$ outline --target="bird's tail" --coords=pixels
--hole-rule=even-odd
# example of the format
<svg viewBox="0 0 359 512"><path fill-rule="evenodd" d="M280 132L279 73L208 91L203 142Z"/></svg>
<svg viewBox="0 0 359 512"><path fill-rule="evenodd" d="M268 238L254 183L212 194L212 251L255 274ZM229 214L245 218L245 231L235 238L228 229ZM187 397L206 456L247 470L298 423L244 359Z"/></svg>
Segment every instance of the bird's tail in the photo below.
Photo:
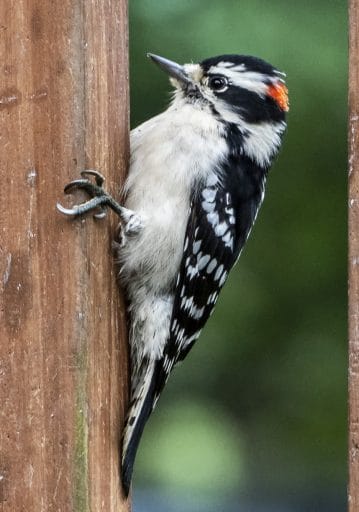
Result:
<svg viewBox="0 0 359 512"><path fill-rule="evenodd" d="M154 406L156 397L156 361L149 361L142 371L136 387L132 393L132 397L124 431L122 454L122 482L125 494L128 495L130 487L134 463L138 446L147 420Z"/></svg>

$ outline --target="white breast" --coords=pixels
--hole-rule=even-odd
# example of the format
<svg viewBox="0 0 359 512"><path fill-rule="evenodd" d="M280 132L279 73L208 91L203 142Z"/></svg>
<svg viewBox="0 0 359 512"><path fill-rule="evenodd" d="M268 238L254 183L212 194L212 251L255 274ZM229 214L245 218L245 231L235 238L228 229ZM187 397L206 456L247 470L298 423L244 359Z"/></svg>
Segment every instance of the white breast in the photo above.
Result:
<svg viewBox="0 0 359 512"><path fill-rule="evenodd" d="M168 337L173 301L172 287L178 273L182 256L186 226L188 221L191 192L197 181L208 177L221 160L226 150L226 144L222 136L221 127L208 112L187 104L179 105L177 101L164 113L151 119L131 132L131 161L128 179L125 186L126 198L126 206L144 218L144 228L139 235L128 238L120 254L122 268L121 273L124 279L130 304L131 318L130 340L134 367L142 361L143 357L158 358L162 356L164 346Z"/></svg>
<svg viewBox="0 0 359 512"><path fill-rule="evenodd" d="M186 226L188 220L190 193L196 181L206 177L222 159L226 149L221 126L209 112L189 104L179 105L177 100L168 110L144 123L131 132L131 161L129 175L125 188L127 195L126 206L145 218L145 228L139 237L131 239L123 254L123 273L134 272L151 286L165 288L176 277L181 259Z"/></svg>

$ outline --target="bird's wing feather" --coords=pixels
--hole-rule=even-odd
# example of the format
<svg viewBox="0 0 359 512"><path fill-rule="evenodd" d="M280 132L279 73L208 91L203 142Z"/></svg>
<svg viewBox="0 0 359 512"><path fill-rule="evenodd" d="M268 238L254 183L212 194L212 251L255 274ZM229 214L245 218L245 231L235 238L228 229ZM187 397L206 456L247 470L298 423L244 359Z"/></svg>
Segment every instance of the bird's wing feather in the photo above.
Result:
<svg viewBox="0 0 359 512"><path fill-rule="evenodd" d="M221 289L226 280L228 273L238 258L248 236L262 199L262 184L250 197L240 198L230 193L227 184L218 179L216 184L203 186L192 199L185 240L183 255L176 285L175 295L168 342L165 347L163 356L157 366L155 392L155 404L163 388L174 365L179 361L184 359L195 342L213 310Z"/></svg>

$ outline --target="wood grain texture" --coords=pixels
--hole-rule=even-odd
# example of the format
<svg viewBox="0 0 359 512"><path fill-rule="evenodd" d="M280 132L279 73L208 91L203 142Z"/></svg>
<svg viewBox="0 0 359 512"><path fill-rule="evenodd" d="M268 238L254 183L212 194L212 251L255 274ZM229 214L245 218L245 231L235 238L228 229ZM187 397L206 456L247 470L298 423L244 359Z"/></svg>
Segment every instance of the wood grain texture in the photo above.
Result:
<svg viewBox="0 0 359 512"><path fill-rule="evenodd" d="M349 512L357 512L359 508L359 135L358 130L359 122L359 0L350 0L349 11L350 32L349 67L349 260L348 264L349 280L349 477L348 496Z"/></svg>
<svg viewBox="0 0 359 512"><path fill-rule="evenodd" d="M118 472L119 461L118 446L127 401L128 363L124 307L118 292L111 252L111 242L117 221L113 213L100 222L92 218L70 221L55 210L55 203L72 204L81 200L81 194L69 201L62 196L63 185L87 168L97 168L107 177L106 188L116 196L126 173L128 157L128 61L127 0L63 0L59 2L44 0L5 0L0 7L0 282L1 290L0 333L0 512L35 512L129 511L129 505L121 495Z"/></svg>

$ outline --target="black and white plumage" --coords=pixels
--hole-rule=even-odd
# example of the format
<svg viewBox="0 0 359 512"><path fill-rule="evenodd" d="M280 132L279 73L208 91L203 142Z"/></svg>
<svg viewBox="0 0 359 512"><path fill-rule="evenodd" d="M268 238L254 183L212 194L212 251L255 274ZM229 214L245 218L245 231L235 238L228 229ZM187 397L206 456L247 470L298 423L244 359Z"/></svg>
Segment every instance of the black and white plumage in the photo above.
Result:
<svg viewBox="0 0 359 512"><path fill-rule="evenodd" d="M247 239L264 196L265 181L270 166L279 149L285 127L285 113L288 108L287 93L282 74L269 64L252 56L225 55L205 60L199 64L180 65L157 56L150 55L153 61L169 74L175 89L173 101L166 111L144 123L131 132L131 162L125 189L125 207L113 206L105 193L103 201L94 199L89 200L113 207L120 216L122 225L120 247L118 253L121 280L126 290L130 317L131 375L131 402L123 439L122 479L125 491L129 491L135 456L145 424L156 403L173 367L186 356L212 312L219 294ZM64 213L82 213L86 204L70 211L60 207Z"/></svg>

